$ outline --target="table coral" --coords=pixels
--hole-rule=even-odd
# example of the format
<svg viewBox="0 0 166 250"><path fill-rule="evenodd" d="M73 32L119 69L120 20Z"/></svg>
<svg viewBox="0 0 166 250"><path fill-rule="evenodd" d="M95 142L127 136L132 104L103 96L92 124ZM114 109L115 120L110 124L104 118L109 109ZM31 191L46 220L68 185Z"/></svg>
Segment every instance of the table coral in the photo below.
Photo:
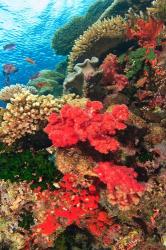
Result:
<svg viewBox="0 0 166 250"><path fill-rule="evenodd" d="M73 46L72 51L69 56L69 60L68 69L70 71L72 71L75 64L79 62L83 62L86 58L90 58L93 56L100 58L101 55L109 50L114 48L125 39L125 34L127 25L125 20L122 17L118 16L117 17L110 19L105 19L102 21L98 21L88 28L88 30L84 32L82 36L80 36L80 38L75 41L75 45Z"/></svg>

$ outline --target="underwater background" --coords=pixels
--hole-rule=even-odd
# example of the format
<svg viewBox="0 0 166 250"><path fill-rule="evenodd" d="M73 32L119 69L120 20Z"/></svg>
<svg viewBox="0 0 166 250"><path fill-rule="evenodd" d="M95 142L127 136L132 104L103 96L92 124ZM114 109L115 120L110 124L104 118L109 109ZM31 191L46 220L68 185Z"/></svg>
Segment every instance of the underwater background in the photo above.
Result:
<svg viewBox="0 0 166 250"><path fill-rule="evenodd" d="M166 250L166 0L38 0L0 0L0 197L0 250Z"/></svg>
<svg viewBox="0 0 166 250"><path fill-rule="evenodd" d="M4 87L4 77L2 73L2 64L11 63L17 66L19 71L11 76L11 84L20 83L24 84L27 83L31 76L43 69L54 69L56 64L61 61L64 57L56 54L51 47L51 42L55 31L68 22L72 17L84 15L91 4L95 3L95 0L42 0L38 1L30 0L0 0L0 62L1 66L0 81L0 88ZM3 46L10 43L16 44L16 50L8 51L3 50ZM26 56L32 58L36 61L36 65L28 64L25 60Z"/></svg>

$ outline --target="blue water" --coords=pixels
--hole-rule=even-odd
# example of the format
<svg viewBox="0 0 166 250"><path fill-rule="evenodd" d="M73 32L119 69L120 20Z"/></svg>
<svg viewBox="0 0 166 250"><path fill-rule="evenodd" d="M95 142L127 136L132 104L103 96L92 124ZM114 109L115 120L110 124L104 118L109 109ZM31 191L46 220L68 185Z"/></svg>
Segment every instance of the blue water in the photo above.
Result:
<svg viewBox="0 0 166 250"><path fill-rule="evenodd" d="M91 4L92 4L97 0L0 0L0 88L4 87L4 77L2 73L2 65L8 63L12 63L18 67L19 71L11 76L11 83L15 84L17 82L24 84L28 82L29 78L37 72L43 69L54 69L57 63L64 59L64 57L56 55L51 47L51 42L54 32L70 20L73 16L80 15L84 15ZM17 47L12 51L4 51L3 46L9 43L15 43ZM26 56L36 60L36 65L32 65L25 61Z"/></svg>

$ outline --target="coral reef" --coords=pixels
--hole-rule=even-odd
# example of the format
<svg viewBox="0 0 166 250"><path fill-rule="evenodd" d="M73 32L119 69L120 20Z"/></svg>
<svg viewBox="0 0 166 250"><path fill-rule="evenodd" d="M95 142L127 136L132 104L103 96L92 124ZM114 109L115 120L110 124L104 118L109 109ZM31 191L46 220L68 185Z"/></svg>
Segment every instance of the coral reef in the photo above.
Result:
<svg viewBox="0 0 166 250"><path fill-rule="evenodd" d="M102 21L98 21L95 23L90 27L76 40L71 52L69 56L68 71L72 71L75 64L79 62L83 62L86 58L90 58L94 56L98 58L103 54L114 48L125 39L126 24L125 20L122 17L118 16L117 17L110 19L105 19Z"/></svg>
<svg viewBox="0 0 166 250"><path fill-rule="evenodd" d="M64 78L65 78L63 74L60 73L55 70L42 70L41 72L40 70L38 77L34 79L29 80L29 82L27 83L30 88L31 86L36 88L39 95L44 95L51 94L55 96L56 97L60 96L62 93L62 85Z"/></svg>
<svg viewBox="0 0 166 250"><path fill-rule="evenodd" d="M19 227L18 221L21 216L23 209L29 209L32 205L35 200L35 197L29 185L25 182L16 183L12 183L8 181L6 182L2 180L0 182L0 195L1 199L0 220L1 225L0 228L0 245L2 246L6 243L9 247L9 249L16 250L14 249L20 250L24 248L26 244L26 239L28 236L26 231Z"/></svg>
<svg viewBox="0 0 166 250"><path fill-rule="evenodd" d="M166 1L164 0L155 0L154 2L153 0L153 5L148 8L148 10L149 14L154 16L163 21L166 22Z"/></svg>
<svg viewBox="0 0 166 250"><path fill-rule="evenodd" d="M56 54L63 55L67 55L71 50L73 46L75 40L81 35L82 35L85 30L95 22L96 22L104 10L110 5L110 1L106 0L102 1L99 0L92 4L87 13L85 16L78 16L74 17L71 21L55 32L52 42L52 46L56 53Z"/></svg>
<svg viewBox="0 0 166 250"><path fill-rule="evenodd" d="M87 141L98 151L105 154L111 151L115 151L119 148L119 144L117 140L113 137L118 130L123 130L127 127L124 122L128 119L129 113L127 107L124 105L115 105L112 109L111 113L107 112L103 114L100 113L103 107L101 103L96 101L92 102L88 101L85 108L83 109L69 105L64 105L60 112L60 116L57 116L56 113L52 113L48 119L49 123L44 130L48 135L50 139L55 147L64 147L71 146L76 144L80 141L84 142Z"/></svg>
<svg viewBox="0 0 166 250"><path fill-rule="evenodd" d="M26 90L32 93L32 94L36 94L37 93L37 89L35 87L25 86L27 85L15 84L17 85L13 85L7 86L1 89L0 94L0 100L5 101L5 102L10 101L11 98L14 98L15 95L20 94L25 92L23 91L27 91Z"/></svg>
<svg viewBox="0 0 166 250"><path fill-rule="evenodd" d="M102 70L98 69L99 60L95 57L92 57L90 61L90 59L86 59L83 63L79 63L74 66L74 72L68 74L63 84L64 89L64 93L65 93L71 90L82 96L89 97L89 93L88 89L90 88L96 95L96 89L99 84L102 77ZM93 80L95 84L94 86L92 83L92 79L95 79Z"/></svg>
<svg viewBox="0 0 166 250"><path fill-rule="evenodd" d="M0 248L15 250L77 249L114 250L162 250L166 249L166 96L166 83L165 8L165 1L156 0L148 11L139 14L139 10L145 10L152 1L138 0L108 2L103 0L96 3L92 9L95 14L102 5L103 7L92 19L89 11L85 17L77 18L59 31L62 41L58 41L56 49L65 54L71 47L75 38L86 29L83 25L78 32L79 25L68 38L62 33L77 20L81 23L89 14L89 19L85 25L90 22L94 23L99 16L102 20L96 22L77 40L69 57L69 68L72 72L67 75L65 61L54 70L46 70L42 71L31 79L32 85L37 86L37 94L32 93L30 87L19 85L7 87L0 92L1 99L7 102L6 108L0 109L0 224ZM55 98L55 86L64 87L64 93L59 98ZM131 4L132 11L124 18L115 14L126 14ZM46 81L50 82L49 89L44 85ZM41 95L48 92L54 95ZM111 15L111 19L102 19ZM63 46L68 41L68 46Z"/></svg>
<svg viewBox="0 0 166 250"><path fill-rule="evenodd" d="M129 11L131 7L132 9L132 10L135 14L139 14L140 11L145 11L148 6L151 6L152 0L140 1L142 0L135 1L137 0L114 0L110 6L104 11L100 17L100 21L101 20L105 18L109 18L113 16L119 15L123 16Z"/></svg>
<svg viewBox="0 0 166 250"><path fill-rule="evenodd" d="M45 124L50 113L54 111L57 112L68 99L73 99L74 95L65 96L61 99L55 99L52 95L44 96L32 95L29 91L25 90L24 92L16 94L14 97L10 99L11 103L7 104L6 110L3 115L3 120L0 126L0 137L3 142L9 145L13 144L16 140L28 134L32 134L41 129Z"/></svg>

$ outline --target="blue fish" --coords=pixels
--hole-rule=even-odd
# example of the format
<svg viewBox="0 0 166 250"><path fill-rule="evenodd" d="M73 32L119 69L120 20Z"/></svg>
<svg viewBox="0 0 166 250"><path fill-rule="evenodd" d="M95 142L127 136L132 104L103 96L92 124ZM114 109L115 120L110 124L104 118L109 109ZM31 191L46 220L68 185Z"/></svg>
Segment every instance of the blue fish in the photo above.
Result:
<svg viewBox="0 0 166 250"><path fill-rule="evenodd" d="M4 46L3 47L4 50L14 50L16 48L16 44L12 43L8 44L7 44Z"/></svg>

